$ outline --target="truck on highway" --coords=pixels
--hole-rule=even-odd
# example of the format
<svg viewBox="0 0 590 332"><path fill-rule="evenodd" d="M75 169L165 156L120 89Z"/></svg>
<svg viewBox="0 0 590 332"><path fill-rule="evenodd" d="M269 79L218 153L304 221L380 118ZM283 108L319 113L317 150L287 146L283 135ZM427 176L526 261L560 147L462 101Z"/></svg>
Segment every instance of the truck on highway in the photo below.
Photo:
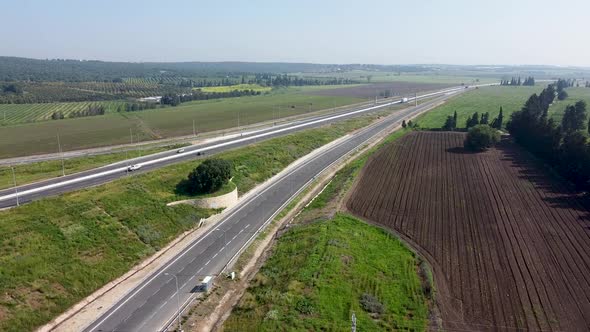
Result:
<svg viewBox="0 0 590 332"><path fill-rule="evenodd" d="M407 103L408 102L408 98L406 97L404 97L401 99L401 103Z"/></svg>

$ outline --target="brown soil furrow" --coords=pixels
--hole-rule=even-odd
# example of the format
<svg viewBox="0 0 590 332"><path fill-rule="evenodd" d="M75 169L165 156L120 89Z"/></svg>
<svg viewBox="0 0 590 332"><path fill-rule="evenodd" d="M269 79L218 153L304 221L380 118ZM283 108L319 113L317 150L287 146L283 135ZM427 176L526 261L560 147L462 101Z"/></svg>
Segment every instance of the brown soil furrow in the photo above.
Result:
<svg viewBox="0 0 590 332"><path fill-rule="evenodd" d="M462 148L464 134L443 132L414 132L378 151L365 166L346 204L351 212L389 228L409 243L432 264L438 291L436 302L439 307L445 330L590 330L590 205L590 199L577 193L550 175L516 145L505 139L497 148L478 154L466 153Z"/></svg>

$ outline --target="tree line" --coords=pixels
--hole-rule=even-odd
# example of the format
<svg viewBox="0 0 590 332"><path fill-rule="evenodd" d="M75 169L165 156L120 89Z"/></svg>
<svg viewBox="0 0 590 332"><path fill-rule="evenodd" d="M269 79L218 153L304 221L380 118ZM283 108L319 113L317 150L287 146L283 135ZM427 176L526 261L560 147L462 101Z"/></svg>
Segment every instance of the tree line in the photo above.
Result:
<svg viewBox="0 0 590 332"><path fill-rule="evenodd" d="M506 127L516 142L550 165L565 178L571 181L579 188L587 189L590 176L590 146L588 142L588 129L586 103L581 100L572 105L568 105L560 123L548 117L548 109L556 97L557 89L564 89L569 86L567 80L561 80L555 84L551 84L538 95L533 93L521 109L513 113Z"/></svg>
<svg viewBox="0 0 590 332"><path fill-rule="evenodd" d="M500 84L500 85L507 86L533 86L535 85L535 81L534 77L530 76L530 77L525 78L523 82L520 77L517 78L513 77L509 80L502 80Z"/></svg>
<svg viewBox="0 0 590 332"><path fill-rule="evenodd" d="M78 111L74 111L68 115L69 118L73 118L93 116L104 115L106 111L104 105L89 105L86 109ZM51 118L53 120L57 120L64 119L65 117L62 111L57 111L52 113Z"/></svg>
<svg viewBox="0 0 590 332"><path fill-rule="evenodd" d="M481 115L477 112L473 113L466 121L466 128L469 129L478 125L488 125L495 129L501 129L503 124L503 110L501 106L500 108L499 114L497 117L490 121L490 116L489 112L483 113ZM457 112L455 111L453 115L447 116L446 120L442 128L443 130L452 131L457 129Z"/></svg>

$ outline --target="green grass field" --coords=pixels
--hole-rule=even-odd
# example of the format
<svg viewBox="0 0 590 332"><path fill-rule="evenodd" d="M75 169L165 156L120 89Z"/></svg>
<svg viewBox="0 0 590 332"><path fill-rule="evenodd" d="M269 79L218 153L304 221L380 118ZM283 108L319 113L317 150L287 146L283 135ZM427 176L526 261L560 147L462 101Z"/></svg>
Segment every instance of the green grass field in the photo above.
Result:
<svg viewBox="0 0 590 332"><path fill-rule="evenodd" d="M52 103L24 104L0 104L0 125L3 126L44 121L51 120L51 115L55 112L61 112L66 118L73 112L86 110L89 106L102 105L106 108L106 113L116 112L118 106L123 104L125 102L119 101L108 101L104 102L86 102Z"/></svg>
<svg viewBox="0 0 590 332"><path fill-rule="evenodd" d="M457 128L465 128L467 118L475 112L479 112L480 115L486 112L490 112L490 121L498 115L500 107L503 107L504 121L504 126L509 118L511 113L521 108L529 97L534 93L540 93L544 87L539 85L531 87L490 86L471 91L451 99L446 103L422 115L415 120L422 128L441 128L444 124L447 116L452 115L456 110L458 117Z"/></svg>
<svg viewBox="0 0 590 332"><path fill-rule="evenodd" d="M252 90L258 92L268 92L272 90L272 87L267 87L256 84L236 84L238 85L224 86L205 87L201 88L193 88L195 89L199 89L205 92L229 92L239 90L239 91L246 90Z"/></svg>
<svg viewBox="0 0 590 332"><path fill-rule="evenodd" d="M224 331L281 331L287 326L289 331L345 331L350 329L350 319L353 311L357 318L358 331L424 330L428 319L427 301L417 272L419 261L401 242L379 228L365 224L347 215L337 214L333 219L295 226L280 237L270 257L251 283L248 289L224 326ZM373 316L363 308L360 301L363 294L372 295L383 307L383 313Z"/></svg>
<svg viewBox="0 0 590 332"><path fill-rule="evenodd" d="M128 143L130 139L130 128L134 134L134 141L141 141L192 134L192 122L195 121L198 132L203 132L238 127L238 113L241 126L282 117L305 114L311 109L313 111L351 104L362 100L350 97L335 97L308 95L300 91L287 89L286 92L267 95L188 102L176 107L121 114L112 113L101 116L60 120L0 127L0 158L4 158L27 155L57 152L57 132L59 132L64 151Z"/></svg>
<svg viewBox="0 0 590 332"><path fill-rule="evenodd" d="M567 105L571 105L575 104L578 100L583 100L587 103L589 112L590 110L590 88L581 87L577 88L573 87L571 88L567 88L566 91L569 97L562 101L556 100L551 106L549 110L549 115L557 121L561 121L564 112Z"/></svg>
<svg viewBox="0 0 590 332"><path fill-rule="evenodd" d="M128 271L132 266L165 245L179 234L193 227L202 218L211 212L188 206L165 207L167 202L187 198L174 192L177 185L200 162L194 161L173 165L145 174L139 174L103 185L34 202L10 210L0 211L0 303L0 331L30 331L47 322L106 283ZM233 161L235 169L233 180L241 194L282 170L285 166L316 148L374 120L376 116L364 116L356 119L271 140L220 154L219 157Z"/></svg>

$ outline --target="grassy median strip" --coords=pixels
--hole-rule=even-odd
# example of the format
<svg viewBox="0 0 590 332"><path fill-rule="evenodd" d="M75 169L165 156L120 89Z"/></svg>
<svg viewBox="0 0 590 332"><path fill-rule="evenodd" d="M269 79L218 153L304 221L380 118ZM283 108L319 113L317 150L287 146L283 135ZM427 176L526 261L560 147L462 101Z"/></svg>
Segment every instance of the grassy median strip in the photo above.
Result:
<svg viewBox="0 0 590 332"><path fill-rule="evenodd" d="M47 322L106 283L123 274L140 261L164 246L181 233L195 226L199 219L213 212L184 205L166 207L167 202L188 198L176 189L177 184L200 162L196 160L166 167L149 173L134 175L100 186L34 202L20 207L0 212L0 318L0 331L29 331ZM313 150L355 129L368 125L377 116L371 115L266 141L217 155L233 162L235 169L233 181L241 193L270 178L292 162Z"/></svg>

